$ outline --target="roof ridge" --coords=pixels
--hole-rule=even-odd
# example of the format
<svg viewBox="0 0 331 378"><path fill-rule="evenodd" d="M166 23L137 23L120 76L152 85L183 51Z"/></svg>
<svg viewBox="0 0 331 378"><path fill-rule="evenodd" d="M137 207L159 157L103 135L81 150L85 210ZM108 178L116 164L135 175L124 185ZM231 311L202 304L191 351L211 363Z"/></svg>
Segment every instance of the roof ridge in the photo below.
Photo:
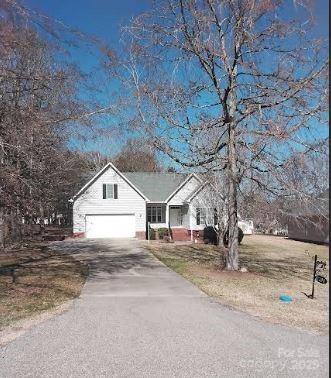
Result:
<svg viewBox="0 0 331 378"><path fill-rule="evenodd" d="M158 174L165 174L174 175L174 174L187 175L191 173L172 172L159 172L143 171L120 171L123 173L141 173Z"/></svg>
<svg viewBox="0 0 331 378"><path fill-rule="evenodd" d="M141 175L158 176L175 176L179 177L180 176L185 177L189 175L190 174L181 173L177 173L159 172L145 172L138 171L134 172L121 172L125 175L132 175L130 174L137 175Z"/></svg>
<svg viewBox="0 0 331 378"><path fill-rule="evenodd" d="M122 172L124 176L125 176L145 194L149 199L151 201L161 202L166 200L171 193L177 188L187 179L188 175L184 173L164 172Z"/></svg>

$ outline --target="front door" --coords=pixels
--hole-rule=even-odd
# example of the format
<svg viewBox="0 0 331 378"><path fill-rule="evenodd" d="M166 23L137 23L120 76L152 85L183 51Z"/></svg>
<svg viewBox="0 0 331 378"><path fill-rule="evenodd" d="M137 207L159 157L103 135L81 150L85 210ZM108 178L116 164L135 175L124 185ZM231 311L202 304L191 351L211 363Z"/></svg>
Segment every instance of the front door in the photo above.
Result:
<svg viewBox="0 0 331 378"><path fill-rule="evenodd" d="M169 216L170 220L170 226L172 227L177 226L181 226L182 224L182 220L181 207L179 206L175 206L177 207L170 207L169 212L170 212Z"/></svg>

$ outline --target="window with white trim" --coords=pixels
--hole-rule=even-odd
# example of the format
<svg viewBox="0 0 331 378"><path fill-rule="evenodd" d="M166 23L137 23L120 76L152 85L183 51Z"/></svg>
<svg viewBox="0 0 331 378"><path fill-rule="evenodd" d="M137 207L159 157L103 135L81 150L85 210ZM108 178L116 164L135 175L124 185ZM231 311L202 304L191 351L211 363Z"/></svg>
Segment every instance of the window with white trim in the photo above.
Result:
<svg viewBox="0 0 331 378"><path fill-rule="evenodd" d="M214 223L214 226L218 225L218 212L217 208L214 208L213 210L214 220L213 218Z"/></svg>
<svg viewBox="0 0 331 378"><path fill-rule="evenodd" d="M147 206L147 221L151 223L165 223L165 207L161 205L150 205L152 206Z"/></svg>
<svg viewBox="0 0 331 378"><path fill-rule="evenodd" d="M196 208L196 225L202 225L206 224L206 209L204 208Z"/></svg>
<svg viewBox="0 0 331 378"><path fill-rule="evenodd" d="M118 199L118 184L103 184L103 199Z"/></svg>

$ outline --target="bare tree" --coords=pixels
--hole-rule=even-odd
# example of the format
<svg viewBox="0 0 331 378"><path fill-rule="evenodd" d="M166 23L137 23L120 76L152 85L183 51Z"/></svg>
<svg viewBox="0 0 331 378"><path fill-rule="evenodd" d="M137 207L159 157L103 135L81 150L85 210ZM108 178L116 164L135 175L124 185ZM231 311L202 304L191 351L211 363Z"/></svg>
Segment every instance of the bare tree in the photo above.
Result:
<svg viewBox="0 0 331 378"><path fill-rule="evenodd" d="M159 172L161 168L156 156L155 152L155 148L149 145L145 140L138 138L134 139L129 139L126 143L122 149L113 159L115 166L119 169L124 172L133 172L137 171L148 172Z"/></svg>
<svg viewBox="0 0 331 378"><path fill-rule="evenodd" d="M75 187L84 168L75 154L68 151L67 145L75 120L86 112L85 105L76 98L80 76L74 67L62 64L54 57L59 51L45 39L41 37L25 18L16 12L16 1L6 1L0 4L1 19L0 30L0 186L0 211L3 220L2 229L8 229L6 235L12 240L21 238L22 217L28 222L32 222L39 218L49 217L52 213L68 211L67 201Z"/></svg>
<svg viewBox="0 0 331 378"><path fill-rule="evenodd" d="M110 160L111 159L98 151L89 151L91 152L81 153L81 157L83 161L85 161L89 171L94 174L103 168Z"/></svg>
<svg viewBox="0 0 331 378"><path fill-rule="evenodd" d="M197 1L189 0L171 0L166 1L156 1L153 10L135 18L131 26L126 29L125 43L128 48L126 57L110 55L108 67L113 74L123 79L122 91L128 98L123 121L152 139L155 146L176 162L187 168L199 167L201 171L224 171L227 184L229 241L227 268L235 271L239 267L238 248L238 198L240 185L249 179L265 191L274 195L292 195L291 190L284 181L282 171L284 164L293 153L310 151L327 138L323 126L326 121L327 55L324 42L311 36L311 14L305 2L291 4L280 1L262 0L258 1L210 0Z"/></svg>
<svg viewBox="0 0 331 378"><path fill-rule="evenodd" d="M251 187L244 189L242 194L240 197L238 205L239 212L243 219L249 219L253 221L255 230L259 232L269 233L271 230L280 229L284 229L286 226L286 215L285 202L277 196L272 196L264 190L253 184Z"/></svg>

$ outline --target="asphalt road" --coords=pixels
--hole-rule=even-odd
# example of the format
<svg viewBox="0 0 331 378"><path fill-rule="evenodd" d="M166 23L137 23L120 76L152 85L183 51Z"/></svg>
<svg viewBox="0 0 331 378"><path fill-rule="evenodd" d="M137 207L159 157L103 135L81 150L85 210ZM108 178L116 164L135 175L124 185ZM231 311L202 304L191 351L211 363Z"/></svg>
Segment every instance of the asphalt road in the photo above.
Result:
<svg viewBox="0 0 331 378"><path fill-rule="evenodd" d="M7 377L261 377L326 377L328 372L328 338L271 324L219 305L186 280L167 268L142 249L135 240L82 240L57 243L53 247L67 253L72 253L90 264L90 276L80 296L66 312L33 327L23 335L2 348L0 354L0 377Z"/></svg>

